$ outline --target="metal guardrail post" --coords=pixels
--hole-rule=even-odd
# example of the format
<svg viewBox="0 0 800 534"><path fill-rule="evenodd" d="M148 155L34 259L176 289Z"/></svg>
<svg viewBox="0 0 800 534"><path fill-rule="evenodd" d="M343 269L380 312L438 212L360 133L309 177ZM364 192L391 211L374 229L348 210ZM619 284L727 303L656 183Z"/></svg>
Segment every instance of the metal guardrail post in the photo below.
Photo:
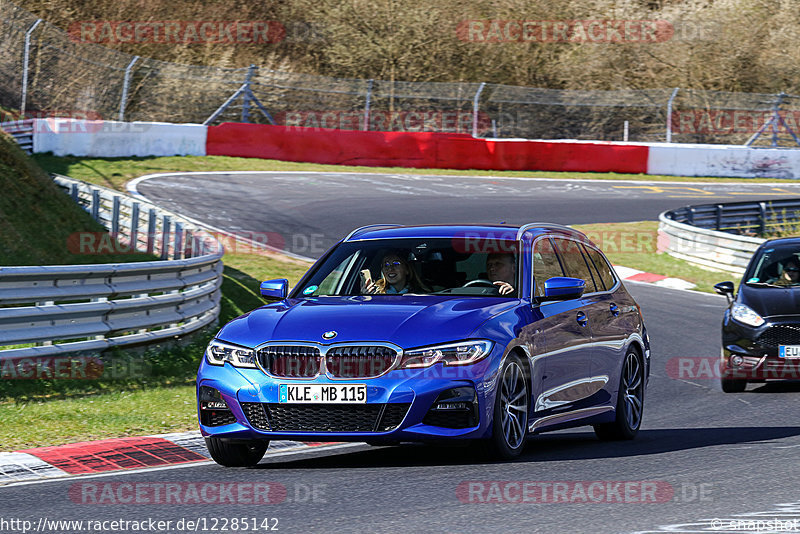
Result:
<svg viewBox="0 0 800 534"><path fill-rule="evenodd" d="M157 228L157 215L155 209L151 208L149 211L148 220L148 224L147 243L146 252L149 254L153 254L155 249L155 239Z"/></svg>
<svg viewBox="0 0 800 534"><path fill-rule="evenodd" d="M694 225L694 220L695 208L691 206L689 206L687 212L687 220L688 224Z"/></svg>
<svg viewBox="0 0 800 534"><path fill-rule="evenodd" d="M95 189L91 191L92 193L91 215L93 219L97 221L99 220L100 202L99 190Z"/></svg>
<svg viewBox="0 0 800 534"><path fill-rule="evenodd" d="M119 228L120 206L120 196L114 196L113 200L112 209L111 230L112 238L117 239L119 234Z"/></svg>
<svg viewBox="0 0 800 534"><path fill-rule="evenodd" d="M161 259L168 259L169 253L169 238L171 222L171 218L165 214L162 218L162 234L161 249L160 253Z"/></svg>
<svg viewBox="0 0 800 534"><path fill-rule="evenodd" d="M125 70L124 76L122 93L120 101L119 113L118 118L119 121L124 121L124 116L129 89L130 80L132 69L133 67L140 58L140 56L134 56L130 63L128 65Z"/></svg>
<svg viewBox="0 0 800 534"><path fill-rule="evenodd" d="M721 228L722 221L722 217L724 206L721 204L717 204L716 209L716 219L715 228L718 232Z"/></svg>
<svg viewBox="0 0 800 534"><path fill-rule="evenodd" d="M130 237L130 241L131 251L134 253L138 251L138 231L139 225L140 205L137 201L132 204L131 220Z"/></svg>
<svg viewBox="0 0 800 534"><path fill-rule="evenodd" d="M759 226L760 232L759 230L760 235L764 235L766 228L766 224L767 210L765 202L759 202L758 207L759 205Z"/></svg>
<svg viewBox="0 0 800 534"><path fill-rule="evenodd" d="M472 137L477 137L478 121L479 99L482 92L487 82L482 82L477 90L473 100L473 110L472 133Z"/></svg>
<svg viewBox="0 0 800 534"><path fill-rule="evenodd" d="M174 244L173 259L177 260L182 259L183 253L182 247L183 245L183 225L180 223L176 223L175 228Z"/></svg>
<svg viewBox="0 0 800 534"><path fill-rule="evenodd" d="M73 183L70 188L70 195L73 201L77 204L79 200L78 187L76 183Z"/></svg>
<svg viewBox="0 0 800 534"><path fill-rule="evenodd" d="M672 140L672 120L673 102L679 91L679 88L674 88L674 89L668 101L667 106L667 113L666 136L666 142L671 144Z"/></svg>
<svg viewBox="0 0 800 534"><path fill-rule="evenodd" d="M33 32L44 19L38 19L27 31L25 35L24 42L23 68L22 91L20 109L20 118L25 119L26 106L27 102L27 96L29 72L30 46L31 36Z"/></svg>
<svg viewBox="0 0 800 534"><path fill-rule="evenodd" d="M367 82L367 86L366 99L363 120L362 131L369 131L369 125L370 111L372 92L373 84L374 80L370 78Z"/></svg>

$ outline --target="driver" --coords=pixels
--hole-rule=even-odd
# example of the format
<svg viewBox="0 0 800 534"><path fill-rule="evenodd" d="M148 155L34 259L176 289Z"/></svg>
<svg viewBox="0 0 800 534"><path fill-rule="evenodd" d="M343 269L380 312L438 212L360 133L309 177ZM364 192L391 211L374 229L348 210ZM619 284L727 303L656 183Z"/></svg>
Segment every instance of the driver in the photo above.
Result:
<svg viewBox="0 0 800 534"><path fill-rule="evenodd" d="M800 284L800 265L795 257L792 257L784 264L782 272L779 279L773 283L774 285L783 286L792 286Z"/></svg>
<svg viewBox="0 0 800 534"><path fill-rule="evenodd" d="M516 279L514 255L509 253L492 253L487 257L486 266L487 277L498 287L500 295L506 295L513 296L515 289L513 285Z"/></svg>

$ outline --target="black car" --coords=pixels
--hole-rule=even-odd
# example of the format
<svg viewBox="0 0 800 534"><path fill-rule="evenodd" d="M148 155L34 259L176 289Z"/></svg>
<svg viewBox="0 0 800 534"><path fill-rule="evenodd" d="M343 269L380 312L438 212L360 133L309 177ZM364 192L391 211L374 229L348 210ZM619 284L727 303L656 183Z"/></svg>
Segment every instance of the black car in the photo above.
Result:
<svg viewBox="0 0 800 534"><path fill-rule="evenodd" d="M738 291L734 297L734 282L722 282L714 286L717 292L728 297L729 305L723 320L720 371L722 390L726 392L743 392L748 382L764 382L768 380L800 379L800 238L783 238L765 241L754 254L746 270Z"/></svg>

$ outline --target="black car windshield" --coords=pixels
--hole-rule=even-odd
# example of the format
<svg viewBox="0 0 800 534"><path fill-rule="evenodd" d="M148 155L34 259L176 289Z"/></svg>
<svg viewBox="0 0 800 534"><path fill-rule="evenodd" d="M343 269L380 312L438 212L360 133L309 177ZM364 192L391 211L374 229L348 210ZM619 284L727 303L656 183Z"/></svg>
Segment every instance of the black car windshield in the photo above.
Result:
<svg viewBox="0 0 800 534"><path fill-rule="evenodd" d="M765 248L752 261L745 278L745 283L749 285L776 287L800 287L800 247L785 245Z"/></svg>
<svg viewBox="0 0 800 534"><path fill-rule="evenodd" d="M340 244L315 270L295 293L296 297L318 296L385 295L410 295L429 294L483 296L516 298L519 286L518 242L513 240L449 238L404 238L398 239L352 241Z"/></svg>

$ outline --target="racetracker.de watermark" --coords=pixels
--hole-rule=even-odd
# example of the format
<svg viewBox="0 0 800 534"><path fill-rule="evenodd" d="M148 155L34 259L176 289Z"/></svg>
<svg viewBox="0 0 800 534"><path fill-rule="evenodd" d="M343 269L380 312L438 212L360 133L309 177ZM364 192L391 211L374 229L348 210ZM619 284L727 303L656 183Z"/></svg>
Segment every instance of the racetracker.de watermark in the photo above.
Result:
<svg viewBox="0 0 800 534"><path fill-rule="evenodd" d="M472 111L452 110L430 110L418 109L393 111L372 110L366 115L364 111L324 110L294 110L277 112L273 115L277 123L292 128L306 128L324 130L337 129L346 130L393 131L466 133L472 132L475 117ZM476 125L479 135L491 130L491 120L487 114L478 112Z"/></svg>
<svg viewBox="0 0 800 534"><path fill-rule="evenodd" d="M457 24L456 33L460 40L475 43L652 43L667 42L674 36L674 29L671 23L664 20L495 20L467 20Z"/></svg>
<svg viewBox="0 0 800 534"><path fill-rule="evenodd" d="M667 376L672 379L695 380L719 379L723 377L729 379L754 380L800 380L800 361L788 359L778 360L773 360L754 366L752 362L746 362L740 367L726 366L719 357L686 357L673 357L668 360L665 367Z"/></svg>
<svg viewBox="0 0 800 534"><path fill-rule="evenodd" d="M216 505L246 504L251 505L278 504L287 502L300 503L326 503L327 484L316 484L296 483L288 486L278 482L155 482L113 482L91 481L72 483L67 491L70 499L74 504L89 505L116 505L125 504L148 505L180 505L193 504Z"/></svg>
<svg viewBox="0 0 800 534"><path fill-rule="evenodd" d="M682 483L675 486L665 481L652 481L589 480L585 481L463 481L456 487L456 496L461 503L482 504L560 503L564 504L593 503L647 504L675 502L711 501L713 485L709 483Z"/></svg>
<svg viewBox="0 0 800 534"><path fill-rule="evenodd" d="M73 354L58 356L39 356L8 358L0 360L0 379L5 380L95 380L143 378L152 375L152 363L143 356L110 355L105 357L91 354L87 355Z"/></svg>
<svg viewBox="0 0 800 534"><path fill-rule="evenodd" d="M670 125L673 133L680 134L702 134L719 135L752 134L758 131L776 115L772 110L734 110L718 109L716 110L686 110L673 112ZM796 133L800 132L800 111L794 110L778 111L778 115L784 122L778 127L783 131L787 126Z"/></svg>
<svg viewBox="0 0 800 534"><path fill-rule="evenodd" d="M208 21L184 20L143 21L103 20L99 21L76 21L69 26L68 33L72 42L103 44L135 43L174 44L272 44L282 42L286 37L286 27L278 21Z"/></svg>

